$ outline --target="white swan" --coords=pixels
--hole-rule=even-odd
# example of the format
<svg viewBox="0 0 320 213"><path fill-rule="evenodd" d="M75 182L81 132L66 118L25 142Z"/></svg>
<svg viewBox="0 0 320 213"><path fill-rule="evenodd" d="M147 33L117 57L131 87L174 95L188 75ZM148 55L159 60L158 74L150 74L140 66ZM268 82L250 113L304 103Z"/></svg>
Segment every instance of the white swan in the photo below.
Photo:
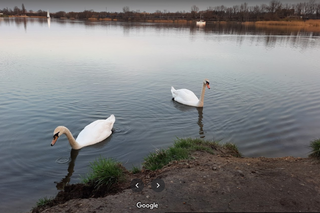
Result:
<svg viewBox="0 0 320 213"><path fill-rule="evenodd" d="M197 97L193 92L187 89L181 89L175 90L174 87L171 87L171 92L174 100L182 104L189 105L187 106L203 107L204 101L205 88L206 86L209 90L210 88L209 81L210 80L206 79L203 81L203 85L200 97L200 101Z"/></svg>
<svg viewBox="0 0 320 213"><path fill-rule="evenodd" d="M105 120L97 120L93 122L88 125L81 131L76 139L75 140L69 129L64 126L59 126L54 130L53 135L53 139L51 143L51 146L53 146L61 135L64 134L66 135L72 148L76 150L80 149L86 146L92 145L98 143L102 141L111 135L114 122L115 122L115 116L112 114L110 117Z"/></svg>

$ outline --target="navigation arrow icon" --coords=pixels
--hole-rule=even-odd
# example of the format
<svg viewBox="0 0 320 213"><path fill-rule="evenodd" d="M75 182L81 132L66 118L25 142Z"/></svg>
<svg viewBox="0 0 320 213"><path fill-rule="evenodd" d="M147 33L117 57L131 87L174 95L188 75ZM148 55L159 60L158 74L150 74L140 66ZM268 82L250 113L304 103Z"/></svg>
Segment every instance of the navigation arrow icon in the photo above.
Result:
<svg viewBox="0 0 320 213"><path fill-rule="evenodd" d="M141 179L134 179L132 180L130 185L132 190L135 192L141 192L143 190L144 186L144 184Z"/></svg>
<svg viewBox="0 0 320 213"><path fill-rule="evenodd" d="M151 184L152 189L156 192L160 192L164 190L165 186L165 184L163 180L161 179L154 179Z"/></svg>

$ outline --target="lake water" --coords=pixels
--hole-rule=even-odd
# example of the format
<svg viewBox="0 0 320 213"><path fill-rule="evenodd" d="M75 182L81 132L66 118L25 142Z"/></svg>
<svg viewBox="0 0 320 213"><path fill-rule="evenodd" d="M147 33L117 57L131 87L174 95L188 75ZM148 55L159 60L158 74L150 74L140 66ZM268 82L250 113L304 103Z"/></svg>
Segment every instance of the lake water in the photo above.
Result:
<svg viewBox="0 0 320 213"><path fill-rule="evenodd" d="M88 22L52 20L50 24L44 19L0 19L0 162L0 212L25 212L31 209L40 198L52 197L67 183L80 182L79 177L90 171L89 164L99 157L113 158L121 162L129 169L133 166L139 166L148 153L172 145L176 137L189 137L235 143L243 155L249 157L263 156L268 157L295 156L306 157L310 153L309 142L320 137L320 40L319 33L268 28L258 29L251 27L228 25L208 25L203 28L186 25L139 23ZM59 125L67 126L76 137L83 127L97 119L107 118L112 113L116 118L113 135L105 141L78 151L72 151L65 136L60 137L55 146L50 146L54 128ZM172 101L170 87L191 89L199 96L204 78L210 79L211 90L206 91L203 109L184 106Z"/></svg>

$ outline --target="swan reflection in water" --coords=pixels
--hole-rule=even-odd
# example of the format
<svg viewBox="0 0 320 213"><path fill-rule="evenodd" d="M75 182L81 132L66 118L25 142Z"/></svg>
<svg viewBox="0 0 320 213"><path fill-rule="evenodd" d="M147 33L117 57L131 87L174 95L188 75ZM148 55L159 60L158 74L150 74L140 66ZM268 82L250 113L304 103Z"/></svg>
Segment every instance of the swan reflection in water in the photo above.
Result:
<svg viewBox="0 0 320 213"><path fill-rule="evenodd" d="M74 150L76 149L71 149L70 153L70 157L68 161L69 163L68 170L68 174L63 178L62 178L60 182L53 182L56 183L56 188L59 190L63 190L65 186L69 184L71 177L74 172L75 162L79 153L79 151L82 149ZM111 134L111 136L99 143L94 145L95 148L97 149L101 149L111 140L112 136ZM114 128L112 131L114 132Z"/></svg>
<svg viewBox="0 0 320 213"><path fill-rule="evenodd" d="M205 138L205 136L203 128L203 121L202 123L203 115L203 107L194 107L188 106L178 103L174 101L172 101L173 104L175 108L183 112L190 111L194 110L195 108L198 112L198 119L197 123L199 127L199 132L200 138Z"/></svg>
<svg viewBox="0 0 320 213"><path fill-rule="evenodd" d="M65 186L69 183L72 175L74 171L75 162L77 157L80 150L77 150L71 149L70 156L70 160L68 168L68 174L59 182L55 182L56 184L56 188L59 190L63 190Z"/></svg>
<svg viewBox="0 0 320 213"><path fill-rule="evenodd" d="M203 127L202 118L203 120L203 108L201 107L197 107L198 113L198 120L197 124L198 124L200 128L199 130L200 138L205 138Z"/></svg>

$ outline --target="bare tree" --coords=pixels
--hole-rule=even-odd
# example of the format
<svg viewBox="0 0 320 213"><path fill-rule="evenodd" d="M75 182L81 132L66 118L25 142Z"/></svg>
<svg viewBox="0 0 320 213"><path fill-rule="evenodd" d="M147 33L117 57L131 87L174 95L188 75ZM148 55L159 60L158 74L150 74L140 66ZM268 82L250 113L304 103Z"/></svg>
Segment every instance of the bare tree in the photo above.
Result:
<svg viewBox="0 0 320 213"><path fill-rule="evenodd" d="M233 13L234 15L239 12L239 5L237 5L233 6L232 10L233 8Z"/></svg>
<svg viewBox="0 0 320 213"><path fill-rule="evenodd" d="M296 12L299 16L300 15L303 13L304 8L304 4L302 3L298 3L297 5L296 3L295 10L296 8Z"/></svg>
<svg viewBox="0 0 320 213"><path fill-rule="evenodd" d="M260 12L263 13L269 12L268 11L268 6L265 4L261 4L260 8Z"/></svg>
<svg viewBox="0 0 320 213"><path fill-rule="evenodd" d="M281 10L282 6L282 3L279 1L275 0L271 0L269 4L269 12L274 13L278 10Z"/></svg>
<svg viewBox="0 0 320 213"><path fill-rule="evenodd" d="M66 12L64 11L59 11L55 13L55 17L62 18L60 17L65 17L66 16ZM87 11L88 13L87 12L87 17L85 18L91 18L92 14L88 14L93 11Z"/></svg>
<svg viewBox="0 0 320 213"><path fill-rule="evenodd" d="M313 15L316 11L316 5L315 0L309 0L309 2L305 4L305 13L309 15Z"/></svg>
<svg viewBox="0 0 320 213"><path fill-rule="evenodd" d="M248 4L246 3L244 3L240 5L240 12L244 13L247 12L248 12Z"/></svg>
<svg viewBox="0 0 320 213"><path fill-rule="evenodd" d="M216 6L215 9L216 13L216 17L218 21L222 20L225 10L225 6L223 5L219 6Z"/></svg>
<svg viewBox="0 0 320 213"><path fill-rule="evenodd" d="M207 11L213 11L215 9L211 6L207 8Z"/></svg>
<svg viewBox="0 0 320 213"><path fill-rule="evenodd" d="M15 6L13 11L14 11L15 16L16 15L20 15L21 10L16 6Z"/></svg>
<svg viewBox="0 0 320 213"><path fill-rule="evenodd" d="M215 7L215 10L219 12L225 12L226 8L224 5L219 6Z"/></svg>
<svg viewBox="0 0 320 213"><path fill-rule="evenodd" d="M256 14L260 14L261 10L260 12L260 7L257 5L253 7L253 13Z"/></svg>
<svg viewBox="0 0 320 213"><path fill-rule="evenodd" d="M320 4L319 2L316 6L316 17L319 18L320 14Z"/></svg>
<svg viewBox="0 0 320 213"><path fill-rule="evenodd" d="M293 8L294 7L290 4L285 4L283 7L284 9L289 10Z"/></svg>
<svg viewBox="0 0 320 213"><path fill-rule="evenodd" d="M26 12L26 10L24 4L22 4L22 14L25 14Z"/></svg>
<svg viewBox="0 0 320 213"><path fill-rule="evenodd" d="M195 5L194 4L191 8L191 15L193 18L197 18L197 16L196 16L199 10L199 8Z"/></svg>
<svg viewBox="0 0 320 213"><path fill-rule="evenodd" d="M130 11L129 7L128 6L124 6L126 7L123 7L123 12L126 13Z"/></svg>
<svg viewBox="0 0 320 213"><path fill-rule="evenodd" d="M195 5L194 4L191 8L191 12L193 12L197 13L199 10L199 8Z"/></svg>
<svg viewBox="0 0 320 213"><path fill-rule="evenodd" d="M229 20L231 20L233 9L234 8L229 7L226 9L226 13Z"/></svg>
<svg viewBox="0 0 320 213"><path fill-rule="evenodd" d="M244 3L240 5L240 13L241 21L247 21L248 15L248 4L246 3Z"/></svg>
<svg viewBox="0 0 320 213"><path fill-rule="evenodd" d="M203 15L204 19L208 20L212 20L213 18L213 7L211 7L207 8L207 9L204 13Z"/></svg>

